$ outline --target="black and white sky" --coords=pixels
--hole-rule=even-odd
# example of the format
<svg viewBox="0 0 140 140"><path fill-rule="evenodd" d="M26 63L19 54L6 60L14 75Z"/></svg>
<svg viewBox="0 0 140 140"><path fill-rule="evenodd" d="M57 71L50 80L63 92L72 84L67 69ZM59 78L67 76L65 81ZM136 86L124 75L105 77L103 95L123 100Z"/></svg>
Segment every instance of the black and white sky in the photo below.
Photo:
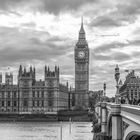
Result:
<svg viewBox="0 0 140 140"><path fill-rule="evenodd" d="M84 26L86 33L86 35L90 50L90 90L98 90L103 88L103 83L106 82L107 86L107 96L115 96L115 88L114 69L116 64L119 64L122 79L123 81L126 74L123 70L127 69L131 70L135 69L138 75L140 70L140 0L69 0L0 0L0 70L3 74L6 72L13 72L14 76L14 82L17 83L17 72L20 64L28 67L31 65L36 67L37 75L38 79L44 79L44 68L45 64L50 66L53 70L53 65L59 65L61 72L61 82L63 83L68 80L74 87L74 48L77 41L81 22L81 16L84 16Z"/></svg>

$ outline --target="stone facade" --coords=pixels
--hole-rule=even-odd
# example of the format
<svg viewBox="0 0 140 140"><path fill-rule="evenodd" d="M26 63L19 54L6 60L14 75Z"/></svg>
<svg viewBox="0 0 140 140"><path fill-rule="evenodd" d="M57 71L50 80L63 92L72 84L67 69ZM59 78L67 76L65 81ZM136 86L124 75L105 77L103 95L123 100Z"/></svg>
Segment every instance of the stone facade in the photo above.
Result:
<svg viewBox="0 0 140 140"><path fill-rule="evenodd" d="M127 75L125 80L123 84L122 82L119 90L120 96L122 100L122 102L133 104L137 104L140 99L140 79L139 77L135 75L135 71L134 70L132 71Z"/></svg>
<svg viewBox="0 0 140 140"><path fill-rule="evenodd" d="M16 85L13 84L13 75L11 74L7 74L6 72L5 80L5 84L1 84L3 83L1 81L0 90L0 113L2 114L6 113L33 114L42 114L57 113L57 111L62 110L68 109L69 91L67 82L66 85L60 84L59 76L60 77L59 69L60 68L55 66L55 70L51 72L50 68L45 66L45 70L44 81L41 80L39 81L36 80L36 75L35 68L30 67L30 70L28 71L27 72L25 68L24 69L20 66L18 74L18 84ZM2 76L0 76L1 78L2 80Z"/></svg>
<svg viewBox="0 0 140 140"><path fill-rule="evenodd" d="M76 104L77 108L78 106L83 108L87 108L88 106L88 102L89 98L88 100L89 84L89 51L88 44L86 40L85 32L83 26L83 22L82 22L80 31L79 32L79 36L78 41L75 48L75 86L76 100Z"/></svg>

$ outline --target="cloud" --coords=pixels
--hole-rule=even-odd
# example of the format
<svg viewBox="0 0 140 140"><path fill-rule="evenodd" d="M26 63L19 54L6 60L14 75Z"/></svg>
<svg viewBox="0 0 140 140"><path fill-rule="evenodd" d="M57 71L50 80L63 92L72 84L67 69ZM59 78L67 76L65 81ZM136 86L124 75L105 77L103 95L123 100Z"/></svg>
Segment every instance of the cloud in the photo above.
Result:
<svg viewBox="0 0 140 140"><path fill-rule="evenodd" d="M120 52L112 54L112 58L118 62L119 63L123 61L130 60L132 57L129 55L125 53Z"/></svg>
<svg viewBox="0 0 140 140"><path fill-rule="evenodd" d="M0 48L0 58L1 62L0 67L12 64L11 65L18 62L20 63L21 62L35 60L46 61L46 63L50 61L52 61L52 59L58 59L64 55L66 55L72 48L68 42L67 47L65 44L59 45L56 44L55 41L60 42L64 40L63 38L57 37L49 36L44 40L42 40L41 36L43 35L44 37L44 32L39 31L33 32L35 31L25 32L21 32L17 29L19 28L2 28L1 26L0 37L1 35L0 43L2 44ZM66 39L65 40L67 43Z"/></svg>
<svg viewBox="0 0 140 140"><path fill-rule="evenodd" d="M26 23L22 23L21 26L21 27L28 28L35 28L36 26L35 22L30 22Z"/></svg>
<svg viewBox="0 0 140 140"><path fill-rule="evenodd" d="M102 9L103 6L103 10L101 13L101 10L97 10L96 13L93 11L95 14L96 15L92 16L90 22L89 27L96 27L101 28L101 27L106 29L107 28L118 27L122 26L126 26L130 24L132 24L136 22L140 13L140 8L139 10L140 5L140 1L138 0L135 1L135 4L133 0L126 0L120 1L122 0L118 0L111 2L109 0L105 3L109 4L109 6L104 5L102 0L98 5L97 6L97 7ZM103 5L102 7L100 6Z"/></svg>
<svg viewBox="0 0 140 140"><path fill-rule="evenodd" d="M139 14L140 12L140 8L139 10L140 5L140 1L139 0L135 0L135 2L132 0L126 0L124 1L123 1L117 4L117 8L119 12L123 14L124 16L129 15L133 15L134 17L135 14Z"/></svg>
<svg viewBox="0 0 140 140"><path fill-rule="evenodd" d="M116 49L120 49L126 46L127 45L129 44L118 42L114 41L106 44L105 43L95 48L94 51L96 53L105 53L109 52L113 49L118 48Z"/></svg>
<svg viewBox="0 0 140 140"><path fill-rule="evenodd" d="M122 25L118 20L111 18L113 17L105 16L102 16L98 17L96 19L92 20L92 23L91 21L90 26L101 27L106 27L104 28L108 27L107 28L117 27Z"/></svg>
<svg viewBox="0 0 140 140"><path fill-rule="evenodd" d="M9 0L0 0L0 8L3 9L14 9L14 7L21 7L22 4L22 7L28 7L28 9L31 8L32 10L36 10L44 12L50 12L48 13L58 14L63 11L75 10L79 8L80 6L90 2L94 2L98 0L11 0L13 1Z"/></svg>
<svg viewBox="0 0 140 140"><path fill-rule="evenodd" d="M60 11L67 10L75 10L79 8L80 6L90 2L94 2L97 0L56 0L58 1L54 0L43 0L43 5L44 5L43 9L46 11L48 11L52 13L59 13Z"/></svg>
<svg viewBox="0 0 140 140"><path fill-rule="evenodd" d="M29 0L0 0L0 8L3 9L8 9L19 6L20 4L25 3L30 1L32 0L27 1ZM22 4L22 6L23 6L23 5Z"/></svg>

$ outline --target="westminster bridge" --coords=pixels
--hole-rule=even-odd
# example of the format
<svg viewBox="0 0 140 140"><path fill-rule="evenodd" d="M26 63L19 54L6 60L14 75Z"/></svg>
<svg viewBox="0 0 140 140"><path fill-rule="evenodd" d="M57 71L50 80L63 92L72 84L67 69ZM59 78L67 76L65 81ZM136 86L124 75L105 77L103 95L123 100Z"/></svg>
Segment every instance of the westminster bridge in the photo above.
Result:
<svg viewBox="0 0 140 140"><path fill-rule="evenodd" d="M99 102L96 106L95 112L98 117L98 124L102 125L101 126L101 132L104 136L104 138L102 139L119 140L140 140L140 107L138 106L131 105L125 104L120 104L104 102Z"/></svg>

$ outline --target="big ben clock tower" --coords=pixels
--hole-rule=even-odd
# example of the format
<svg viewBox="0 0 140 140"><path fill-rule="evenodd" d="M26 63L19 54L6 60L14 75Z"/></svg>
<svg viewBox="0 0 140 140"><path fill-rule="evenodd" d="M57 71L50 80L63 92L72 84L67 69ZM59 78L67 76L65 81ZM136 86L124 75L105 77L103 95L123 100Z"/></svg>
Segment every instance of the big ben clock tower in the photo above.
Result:
<svg viewBox="0 0 140 140"><path fill-rule="evenodd" d="M76 101L75 103L76 107L81 107L79 108L87 109L88 105L88 99L89 83L89 52L88 43L87 43L84 29L83 25L83 21L82 19L81 28L79 32L79 36L77 44L76 42L75 51L75 87Z"/></svg>

